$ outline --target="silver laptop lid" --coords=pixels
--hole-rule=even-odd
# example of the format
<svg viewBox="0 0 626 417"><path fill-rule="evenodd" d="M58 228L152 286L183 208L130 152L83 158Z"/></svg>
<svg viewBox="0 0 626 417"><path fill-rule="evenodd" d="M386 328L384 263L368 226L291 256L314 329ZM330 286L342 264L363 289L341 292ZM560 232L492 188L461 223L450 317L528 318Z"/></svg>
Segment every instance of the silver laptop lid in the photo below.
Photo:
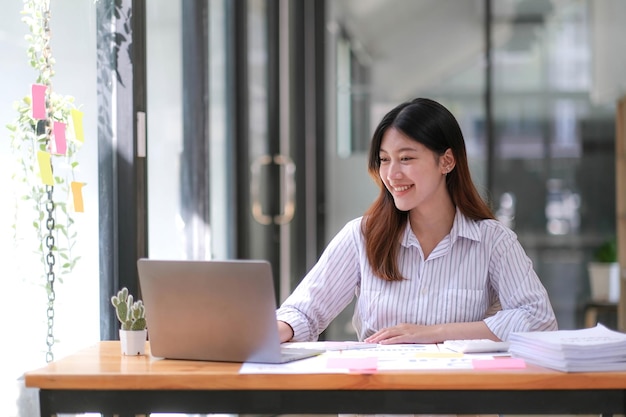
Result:
<svg viewBox="0 0 626 417"><path fill-rule="evenodd" d="M256 260L206 261L189 261L139 259L138 267L141 296L145 305L147 325L151 351L153 356L174 359L274 363L280 361L280 345L275 316L276 305L271 266L267 261Z"/></svg>

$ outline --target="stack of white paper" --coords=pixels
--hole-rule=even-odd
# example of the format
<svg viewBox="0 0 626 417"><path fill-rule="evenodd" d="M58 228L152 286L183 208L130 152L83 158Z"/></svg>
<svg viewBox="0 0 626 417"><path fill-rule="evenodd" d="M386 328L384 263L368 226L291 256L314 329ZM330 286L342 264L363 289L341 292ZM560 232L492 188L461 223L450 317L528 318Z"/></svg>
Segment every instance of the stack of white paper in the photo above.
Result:
<svg viewBox="0 0 626 417"><path fill-rule="evenodd" d="M626 370L626 334L610 330L598 323L597 327L577 330L565 330L541 332L522 332L512 333L510 337L510 352L512 356L522 358L529 363L566 372L621 371Z"/></svg>

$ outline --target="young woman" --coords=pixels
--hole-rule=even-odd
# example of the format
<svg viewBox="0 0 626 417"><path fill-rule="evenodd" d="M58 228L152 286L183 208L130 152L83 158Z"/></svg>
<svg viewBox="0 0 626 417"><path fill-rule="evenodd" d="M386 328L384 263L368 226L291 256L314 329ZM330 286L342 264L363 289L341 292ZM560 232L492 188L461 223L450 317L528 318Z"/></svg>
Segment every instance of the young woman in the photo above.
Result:
<svg viewBox="0 0 626 417"><path fill-rule="evenodd" d="M384 116L374 133L369 156L369 172L380 187L380 195L363 217L350 221L332 240L316 264L276 312L281 341L314 341L336 316L357 296L353 322L359 340L382 344L405 343L435 343L451 339L479 339L506 340L511 332L556 330L557 324L546 290L535 273L532 263L512 231L497 221L477 191L471 179L463 136L456 119L445 107L430 99L419 98L399 105Z"/></svg>

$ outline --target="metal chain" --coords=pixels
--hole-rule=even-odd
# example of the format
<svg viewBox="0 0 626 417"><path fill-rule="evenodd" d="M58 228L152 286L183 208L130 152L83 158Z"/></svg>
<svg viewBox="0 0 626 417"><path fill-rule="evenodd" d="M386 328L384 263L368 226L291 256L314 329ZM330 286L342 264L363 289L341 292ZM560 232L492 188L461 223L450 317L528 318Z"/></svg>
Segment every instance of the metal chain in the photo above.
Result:
<svg viewBox="0 0 626 417"><path fill-rule="evenodd" d="M54 266L55 262L54 250L55 240L53 232L55 227L55 221L54 214L55 204L53 200L53 191L54 187L47 185L46 187L47 199L45 207L48 214L46 225L48 233L45 239L45 246L48 251L46 258L47 270L46 279L48 294L47 323L47 339L46 341L48 349L46 355L46 361L49 362L53 361L54 357L52 350L54 343L53 326L54 328L54 310L55 292L54 288L55 278Z"/></svg>
<svg viewBox="0 0 626 417"><path fill-rule="evenodd" d="M55 316L54 304L56 296L54 287L55 281L55 273L54 271L55 259L54 253L55 243L54 231L55 227L55 204L53 200L53 196L54 186L46 185L46 191L47 199L45 203L45 207L47 214L46 226L47 234L45 237L45 246L47 253L45 259L47 267L46 278L46 285L48 296L47 319L47 337L46 342L48 349L46 353L46 361L51 363L54 359L54 355L52 349L55 340L53 331L54 327L54 314ZM43 36L44 46L42 52L45 64L43 70L44 74L43 78L47 84L46 95L46 108L47 112L46 129L45 133L46 137L46 145L49 145L53 126L53 122L52 117L54 109L50 108L51 81L52 69L50 43L50 12L49 1L44 1L42 13L43 19Z"/></svg>

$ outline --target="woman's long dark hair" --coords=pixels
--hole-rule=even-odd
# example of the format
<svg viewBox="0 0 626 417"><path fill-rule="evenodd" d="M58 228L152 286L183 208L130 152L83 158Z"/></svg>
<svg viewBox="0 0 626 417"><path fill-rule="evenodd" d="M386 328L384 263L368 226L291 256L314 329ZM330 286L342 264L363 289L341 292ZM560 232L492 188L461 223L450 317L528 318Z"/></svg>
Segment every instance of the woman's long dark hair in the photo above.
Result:
<svg viewBox="0 0 626 417"><path fill-rule="evenodd" d="M383 279L390 281L403 280L397 265L400 237L405 229L409 212L397 210L391 194L386 188L379 175L380 161L380 148L384 134L389 128L393 127L408 137L422 144L439 155L443 155L447 149L451 149L455 159L455 168L445 176L447 188L453 202L465 216L473 220L494 219L493 213L477 191L472 181L468 163L463 135L456 119L444 106L432 100L424 98L417 98L411 101L403 103L397 106L384 116L374 132L369 154L368 171L380 188L380 195L365 214L363 225L367 256L374 273Z"/></svg>

